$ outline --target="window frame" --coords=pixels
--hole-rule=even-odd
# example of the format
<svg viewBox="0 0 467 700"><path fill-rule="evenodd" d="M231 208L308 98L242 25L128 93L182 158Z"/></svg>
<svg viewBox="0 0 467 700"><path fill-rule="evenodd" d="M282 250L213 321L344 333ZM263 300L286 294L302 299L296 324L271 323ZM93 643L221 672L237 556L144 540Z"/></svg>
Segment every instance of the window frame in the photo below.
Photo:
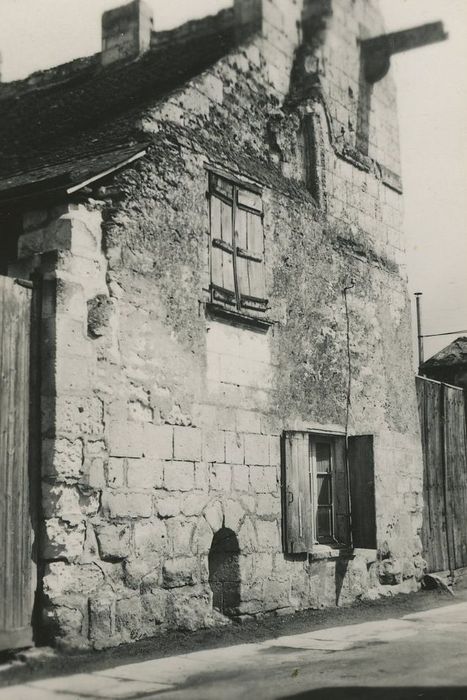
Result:
<svg viewBox="0 0 467 700"><path fill-rule="evenodd" d="M256 313L258 319L264 319L264 314L269 308L269 300L265 297L258 297L243 293L241 288L238 259L252 261L261 265L262 269L262 282L264 290L266 285L264 218L264 209L261 188L251 183L244 182L233 176L213 170L208 170L208 188L207 195L209 202L209 281L210 301L212 305L225 309L227 313L245 316L251 316ZM261 257L252 251L239 246L238 233L236 224L238 211L242 211L257 217L260 221L261 233ZM213 197L231 208L231 223L232 241L231 245L213 236L212 202ZM213 281L213 248L222 250L232 256L233 282L233 291L223 287ZM260 201L258 208L240 202L241 192L256 196ZM231 197L215 185L219 182L231 188Z"/></svg>
<svg viewBox="0 0 467 700"><path fill-rule="evenodd" d="M322 544L330 546L341 546L336 536L337 529L336 518L336 497L337 497L335 476L336 472L336 440L340 436L334 436L310 432L308 436L309 450L310 499L311 499L313 516L312 530L314 544ZM316 447L318 443L328 444L330 449L330 468L329 472L318 472L316 454ZM318 516L320 507L331 508L331 532L329 536L320 537L319 530L319 518ZM318 481L318 476L324 476L328 478L330 485L330 498L329 505L325 506L320 506L319 502ZM344 497L348 497L348 487L347 492Z"/></svg>
<svg viewBox="0 0 467 700"><path fill-rule="evenodd" d="M376 502L376 446L374 434L348 435L344 432L327 430L317 428L284 430L281 439L281 473L282 529L284 552L290 555L308 554L319 558L326 552L325 556L346 556L355 549L376 550L379 541ZM316 501L318 497L315 479L316 469L311 460L312 440L330 442L335 466L331 468L333 491L333 536L328 538L318 538Z"/></svg>
<svg viewBox="0 0 467 700"><path fill-rule="evenodd" d="M281 470L282 478L283 540L285 552L292 555L307 553L322 552L321 547L341 553L352 549L352 540L350 504L350 485L347 460L346 438L344 433L327 431L318 429L284 430L282 437ZM331 465L330 477L332 501L332 532L328 535L320 535L318 525L318 487L316 453L316 443L327 443L330 448Z"/></svg>

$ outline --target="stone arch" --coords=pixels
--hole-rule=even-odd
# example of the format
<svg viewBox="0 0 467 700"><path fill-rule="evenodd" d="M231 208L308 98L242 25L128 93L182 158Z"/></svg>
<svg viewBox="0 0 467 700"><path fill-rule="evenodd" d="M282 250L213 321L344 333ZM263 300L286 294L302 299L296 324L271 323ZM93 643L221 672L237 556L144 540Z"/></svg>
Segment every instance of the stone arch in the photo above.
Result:
<svg viewBox="0 0 467 700"><path fill-rule="evenodd" d="M240 589L241 585L239 559L240 549L238 539L234 531L223 526L214 535L208 557L209 573L209 582L213 595L213 607L226 616L233 616L238 615L238 607L240 603Z"/></svg>

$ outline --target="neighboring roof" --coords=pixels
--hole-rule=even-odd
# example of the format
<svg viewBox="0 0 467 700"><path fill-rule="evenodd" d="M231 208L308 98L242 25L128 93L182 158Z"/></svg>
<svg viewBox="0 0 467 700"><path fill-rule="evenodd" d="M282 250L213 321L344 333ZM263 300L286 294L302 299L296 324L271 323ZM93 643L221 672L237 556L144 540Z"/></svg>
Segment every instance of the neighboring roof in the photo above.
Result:
<svg viewBox="0 0 467 700"><path fill-rule="evenodd" d="M182 41L168 42L164 32L164 44L153 48L135 61L115 63L102 68L97 56L75 62L51 70L52 82L47 82L47 73L0 87L0 192L55 178L70 178L69 183L93 172L97 168L115 164L121 156L121 149L140 150L144 146L143 135L134 128L135 121L126 117L150 102L161 99L205 70L229 52L234 46L233 22L223 22L222 29L204 36L201 42L196 35L189 35Z"/></svg>
<svg viewBox="0 0 467 700"><path fill-rule="evenodd" d="M458 338L449 345L434 355L422 364L422 369L427 369L439 367L452 367L467 364L467 337L463 336Z"/></svg>
<svg viewBox="0 0 467 700"><path fill-rule="evenodd" d="M69 193L88 184L94 180L127 165L145 154L145 150L140 143L130 147L117 149L109 152L91 153L51 163L33 170L10 176L0 181L0 203L5 202L11 203L26 196L33 196L36 192L46 193L60 192Z"/></svg>

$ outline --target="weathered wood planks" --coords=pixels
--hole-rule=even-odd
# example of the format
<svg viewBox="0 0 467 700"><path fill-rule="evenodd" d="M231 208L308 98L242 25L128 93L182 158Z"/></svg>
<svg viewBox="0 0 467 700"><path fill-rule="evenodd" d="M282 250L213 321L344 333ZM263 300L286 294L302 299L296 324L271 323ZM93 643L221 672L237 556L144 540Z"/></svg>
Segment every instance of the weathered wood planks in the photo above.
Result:
<svg viewBox="0 0 467 700"><path fill-rule="evenodd" d="M466 424L464 395L461 389L423 378L417 377L417 390L422 442L424 465L424 479L423 492L424 502L422 536L424 551L430 572L454 570L467 566L467 447Z"/></svg>
<svg viewBox="0 0 467 700"><path fill-rule="evenodd" d="M9 278L0 277L0 543L0 649L14 648L30 645L32 641L31 621L34 590L32 558L32 533L29 496L29 404L31 304L32 290Z"/></svg>
<svg viewBox="0 0 467 700"><path fill-rule="evenodd" d="M284 474L285 486L284 500L285 512L285 522L284 543L286 552L290 554L304 553L311 552L313 545L313 528L309 525L314 519L311 500L310 477L310 459L309 434L301 432L287 432L284 437L284 450L286 469Z"/></svg>
<svg viewBox="0 0 467 700"><path fill-rule="evenodd" d="M352 436L348 441L348 457L350 484L353 546L358 548L377 549L376 527L375 483L374 466L374 447L372 435Z"/></svg>

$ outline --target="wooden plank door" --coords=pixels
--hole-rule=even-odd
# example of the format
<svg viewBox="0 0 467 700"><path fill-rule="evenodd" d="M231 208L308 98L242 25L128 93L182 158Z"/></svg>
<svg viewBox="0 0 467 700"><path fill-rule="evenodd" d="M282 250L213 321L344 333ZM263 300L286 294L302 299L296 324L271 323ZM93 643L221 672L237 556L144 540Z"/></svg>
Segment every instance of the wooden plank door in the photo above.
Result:
<svg viewBox="0 0 467 700"><path fill-rule="evenodd" d="M446 467L446 505L448 534L450 547L451 567L457 569L467 567L467 443L464 400L464 395L461 389L448 386L444 386L445 441Z"/></svg>
<svg viewBox="0 0 467 700"><path fill-rule="evenodd" d="M0 277L0 543L0 650L24 647L32 644L32 614L35 585L35 572L32 560L32 524L29 487L30 353L32 290L11 278Z"/></svg>
<svg viewBox="0 0 467 700"><path fill-rule="evenodd" d="M467 439L464 395L462 389L424 378L417 377L417 388L424 466L423 498L424 497L422 540L429 572L452 571L467 566Z"/></svg>
<svg viewBox="0 0 467 700"><path fill-rule="evenodd" d="M423 546L424 556L429 572L445 571L449 569L448 540L445 501L444 439L443 426L443 408L442 387L440 383L417 377L416 381L422 444L424 473L423 478L423 522L421 535Z"/></svg>

